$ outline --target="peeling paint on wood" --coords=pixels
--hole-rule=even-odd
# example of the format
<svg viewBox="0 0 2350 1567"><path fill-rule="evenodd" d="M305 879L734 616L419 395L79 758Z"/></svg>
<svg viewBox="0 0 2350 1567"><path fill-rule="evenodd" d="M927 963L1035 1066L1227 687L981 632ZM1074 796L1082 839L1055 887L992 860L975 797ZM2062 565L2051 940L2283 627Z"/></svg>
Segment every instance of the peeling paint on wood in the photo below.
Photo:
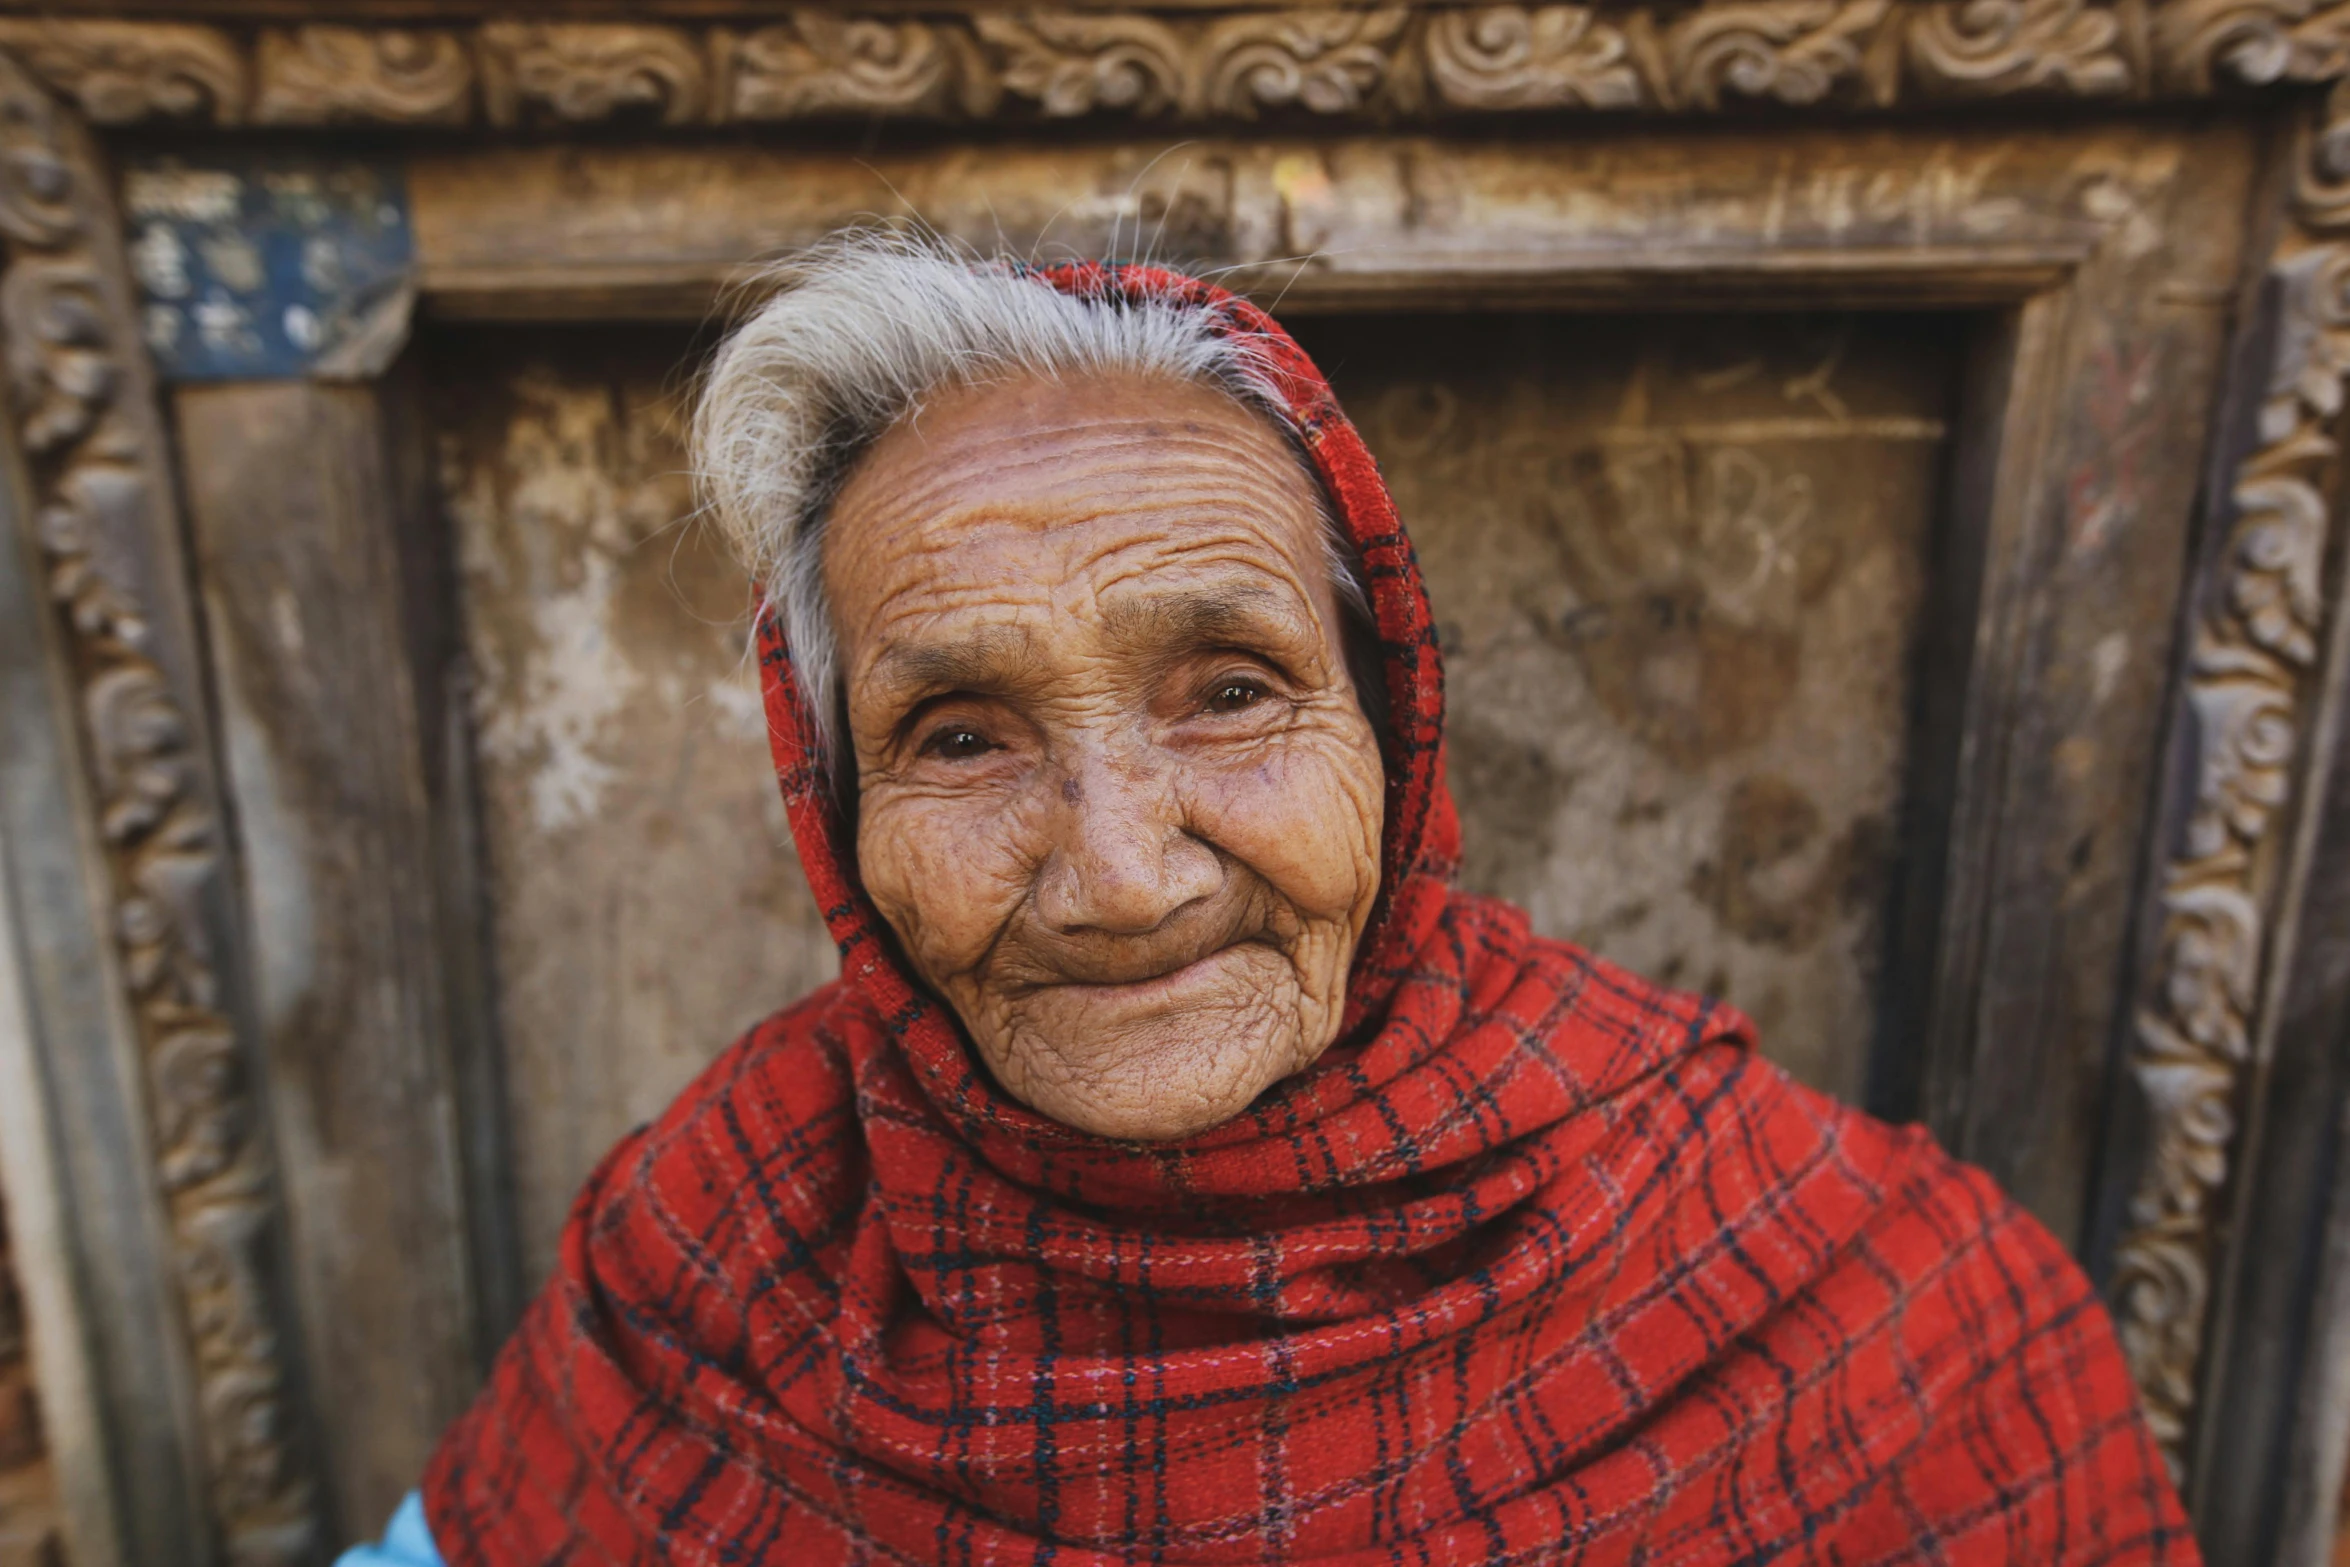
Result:
<svg viewBox="0 0 2350 1567"><path fill-rule="evenodd" d="M379 375L404 343L412 297L407 203L399 165L388 160L279 154L135 157L122 174L128 260L141 293L141 334L162 380L193 381L322 375L347 378Z"/></svg>
<svg viewBox="0 0 2350 1567"><path fill-rule="evenodd" d="M1857 1098L1870 1042L1923 567L1956 364L1956 329L1939 318L1845 316L1797 319L1317 319L1306 332L1381 458L1422 551L1450 646L1453 772L1468 824L1470 881L1526 904L1538 924L1671 980L1716 991L1757 1014L1770 1051L1812 1082ZM616 1134L648 1114L741 1025L832 972L830 953L784 840L742 649L742 587L733 569L693 527L669 369L685 355L681 334L606 352L548 336L514 358L486 348L435 379L472 391L444 417L444 480L461 537L526 1235L543 1250L576 1181Z"/></svg>
<svg viewBox="0 0 2350 1567"><path fill-rule="evenodd" d="M674 392L683 339L616 334L539 338L469 332L461 345L437 344L431 378L450 392L439 410L443 489L458 533L467 646L470 653L525 1277L541 1276L575 1187L619 1135L655 1113L750 1022L832 977L838 961L799 871L771 773L747 636L747 589L715 539L693 525Z"/></svg>
<svg viewBox="0 0 2350 1567"><path fill-rule="evenodd" d="M1922 577L1957 369L1957 325L1942 318L1844 315L1808 318L1344 318L1307 321L1305 333L1382 463L1426 569L1447 651L1452 779L1465 817L1467 882L1525 905L1539 930L1576 939L1647 973L1724 996L1757 1017L1766 1051L1813 1084L1856 1100L1864 1083L1904 766Z"/></svg>

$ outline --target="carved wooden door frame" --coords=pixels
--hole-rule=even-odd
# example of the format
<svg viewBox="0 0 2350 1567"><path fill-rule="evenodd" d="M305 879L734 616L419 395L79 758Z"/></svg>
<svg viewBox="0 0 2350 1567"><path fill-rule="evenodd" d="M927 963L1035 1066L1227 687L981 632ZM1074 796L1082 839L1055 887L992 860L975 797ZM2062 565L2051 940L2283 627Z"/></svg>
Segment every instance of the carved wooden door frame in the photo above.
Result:
<svg viewBox="0 0 2350 1567"><path fill-rule="evenodd" d="M0 326L9 412L0 460L12 545L0 572L0 1007L0 1156L32 1270L36 1336L75 1545L85 1563L314 1560L326 1536L296 1320L300 1247L286 1220L250 994L251 937L223 815L228 787L165 425L125 259L107 139L198 126L295 147L323 126L418 132L419 235L431 227L423 185L549 154L541 144L470 151L447 133L471 125L551 136L613 120L648 127L650 155L688 128L851 119L1084 128L1070 159L1102 158L1104 127L1273 120L1325 149L1302 185L1272 145L1230 144L1227 226L1257 223L1252 258L1382 220L1379 178L1353 175L1329 138L1458 137L1518 116L1571 140L1604 115L1629 138L1729 113L1804 132L1832 112L1894 139L1912 110L1970 125L2015 100L2063 104L2074 124L2169 113L2290 127L2254 213L2200 502L2180 508L2180 617L2146 829L2121 851L2142 890L2111 1010L2121 1130L2105 1141L2099 1200L2077 1217L2157 1429L2200 1503L2245 1475L2206 1419L2240 1305L2267 1290L2244 1243L2245 1168L2264 1135L2310 885L2333 865L2327 796L2346 681L2338 425L2350 370L2350 89L2350 2L2331 0L1713 0L1697 6L1001 12L942 4L767 16L646 0L624 21L557 21L450 0L430 19L284 24L269 0L201 0L167 23L87 0L0 20ZM1617 297L1667 279L1732 300L1787 286L1827 299L1965 303L2000 310L1979 471L1961 474L1993 574L1965 617L1964 734L2011 738L2027 720L2020 684L2072 650L2017 637L2035 565L2081 517L2041 489L2040 442L2083 397L2081 320L2126 304L2132 199L2082 185L2022 245L1973 242L1924 213L1914 242L1872 249L1832 235L1801 256L1785 240L1704 258L1493 262L1431 253L1300 278L1305 306L1394 302L1470 284L1496 299ZM1929 963L1945 1006L1923 1019L1922 1099L1937 1130L1964 1153L1997 1093L2003 1020L1970 1010L1999 953L1968 866L1985 863L2029 772L1998 745L1956 756ZM417 284L428 308L503 315L698 309L727 271L720 233L702 258L567 270L559 257L470 256L456 227L447 247L421 243ZM2292 1463L2342 1452L2342 1413L2295 1407ZM2294 1050L2331 1048L2324 1027L2296 1013ZM2327 1188L2294 1197L2317 1222L2342 1211ZM2309 1276L2341 1295L2350 1264ZM2232 1523L2214 1559L2251 1548Z"/></svg>

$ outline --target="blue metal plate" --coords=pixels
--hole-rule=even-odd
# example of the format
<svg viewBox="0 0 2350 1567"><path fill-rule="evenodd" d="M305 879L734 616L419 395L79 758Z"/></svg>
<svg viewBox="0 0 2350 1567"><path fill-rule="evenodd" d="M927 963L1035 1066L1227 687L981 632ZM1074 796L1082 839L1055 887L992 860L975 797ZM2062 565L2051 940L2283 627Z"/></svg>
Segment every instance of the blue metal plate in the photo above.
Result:
<svg viewBox="0 0 2350 1567"><path fill-rule="evenodd" d="M155 156L132 161L123 172L123 203L131 268L142 294L144 337L161 377L176 381L296 377L334 370L366 355L368 341L384 337L387 313L398 313L393 332L405 325L413 249L400 165L389 160L224 152L205 156Z"/></svg>

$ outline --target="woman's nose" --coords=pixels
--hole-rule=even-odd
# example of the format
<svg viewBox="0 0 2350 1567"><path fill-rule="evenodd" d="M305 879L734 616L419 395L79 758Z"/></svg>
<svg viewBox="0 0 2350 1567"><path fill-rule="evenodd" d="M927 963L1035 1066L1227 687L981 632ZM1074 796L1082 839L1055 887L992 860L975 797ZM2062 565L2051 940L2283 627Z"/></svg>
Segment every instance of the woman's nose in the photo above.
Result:
<svg viewBox="0 0 2350 1567"><path fill-rule="evenodd" d="M1132 935L1152 931L1183 906L1217 892L1224 872L1213 850L1184 830L1172 782L1161 770L1100 764L1066 770L1054 784L1054 842L1043 867L1037 892L1038 915L1053 929Z"/></svg>

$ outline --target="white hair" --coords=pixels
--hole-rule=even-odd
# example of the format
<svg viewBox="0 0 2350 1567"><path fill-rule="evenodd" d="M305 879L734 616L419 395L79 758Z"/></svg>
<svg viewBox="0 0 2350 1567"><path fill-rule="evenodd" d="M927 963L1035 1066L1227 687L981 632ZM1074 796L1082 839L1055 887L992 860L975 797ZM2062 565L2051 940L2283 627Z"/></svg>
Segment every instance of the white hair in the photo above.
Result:
<svg viewBox="0 0 2350 1567"><path fill-rule="evenodd" d="M1017 260L964 253L936 236L868 230L839 234L769 268L753 285L773 293L725 338L706 373L692 425L693 461L707 509L783 624L819 756L834 752L839 701L836 635L822 581L821 544L829 506L854 460L882 433L940 389L1034 376L1132 374L1210 386L1269 416L1294 442L1299 436L1261 346L1249 334L1228 332L1228 311L1165 292L1073 294L1038 283ZM1368 628L1369 612L1354 554L1323 505L1332 580L1350 628Z"/></svg>

